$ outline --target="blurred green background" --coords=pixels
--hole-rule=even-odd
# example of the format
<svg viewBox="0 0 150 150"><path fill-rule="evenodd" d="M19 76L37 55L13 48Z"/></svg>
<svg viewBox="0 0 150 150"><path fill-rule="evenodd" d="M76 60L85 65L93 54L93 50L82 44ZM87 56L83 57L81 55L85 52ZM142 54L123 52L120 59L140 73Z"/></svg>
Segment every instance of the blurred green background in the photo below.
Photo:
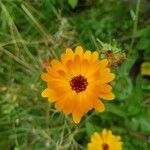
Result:
<svg viewBox="0 0 150 150"><path fill-rule="evenodd" d="M90 139L91 134L95 131L100 131L104 128L108 128L112 130L114 134L120 134L124 143L123 150L149 150L150 148L150 63L150 0L1 0L0 3L0 150L85 150ZM109 102L104 101L106 107L106 111L102 113L91 111L83 117L81 123L76 125L72 122L71 117L65 117L62 112L57 112L52 104L48 103L45 99L41 97L41 92L47 85L39 78L48 60L55 58L59 58L60 54L68 47L74 48L77 45L81 45L86 49L101 51L102 46L98 41L98 39L108 44L113 49L117 48L126 53L127 59L118 67L113 70L116 74L116 79L113 83L113 90L116 96L116 100Z"/></svg>

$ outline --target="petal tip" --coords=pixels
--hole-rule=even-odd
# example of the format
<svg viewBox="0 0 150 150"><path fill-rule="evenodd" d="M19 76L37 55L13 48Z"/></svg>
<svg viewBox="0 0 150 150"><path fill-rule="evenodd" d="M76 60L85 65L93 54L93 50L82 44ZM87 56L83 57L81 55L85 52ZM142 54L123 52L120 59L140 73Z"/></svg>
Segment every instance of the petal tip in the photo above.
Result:
<svg viewBox="0 0 150 150"><path fill-rule="evenodd" d="M50 95L50 91L47 87L43 92L42 90L41 96L44 97L49 97Z"/></svg>
<svg viewBox="0 0 150 150"><path fill-rule="evenodd" d="M66 50L66 53L73 53L73 52L71 48L66 48L65 52Z"/></svg>
<svg viewBox="0 0 150 150"><path fill-rule="evenodd" d="M42 73L41 76L41 78L43 81L47 81L47 73Z"/></svg>
<svg viewBox="0 0 150 150"><path fill-rule="evenodd" d="M78 54L83 53L83 48L81 46L77 46L75 49L75 53Z"/></svg>
<svg viewBox="0 0 150 150"><path fill-rule="evenodd" d="M41 96L43 97L47 97L46 90L47 90L46 88L43 92L42 90Z"/></svg>
<svg viewBox="0 0 150 150"><path fill-rule="evenodd" d="M103 103L99 100L97 100L96 102L95 100L94 107L97 111L102 112L105 110L105 107Z"/></svg>
<svg viewBox="0 0 150 150"><path fill-rule="evenodd" d="M81 118L81 116L79 114L73 113L72 116L74 123L77 124L80 122Z"/></svg>

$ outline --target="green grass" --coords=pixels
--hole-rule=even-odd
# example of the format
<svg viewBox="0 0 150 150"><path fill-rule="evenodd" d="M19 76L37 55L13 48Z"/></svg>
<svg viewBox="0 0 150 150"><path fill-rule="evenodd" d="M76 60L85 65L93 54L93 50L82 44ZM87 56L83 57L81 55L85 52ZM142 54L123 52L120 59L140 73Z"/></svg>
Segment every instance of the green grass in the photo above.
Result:
<svg viewBox="0 0 150 150"><path fill-rule="evenodd" d="M150 45L149 41L150 35L150 29L149 20L150 3L138 0L134 4L132 1L104 0L79 1L75 9L72 9L67 0L60 1L50 0L28 1L22 0L1 0L0 3L0 148L3 150L64 150L84 150L90 139L91 134L95 131L100 131L104 128L108 128L112 129L113 133L121 135L124 143L123 150L148 150L150 146L149 140L150 130L150 83L149 76L142 76L140 72L140 65L145 61L150 61ZM121 66L113 70L116 74L116 79L112 84L116 96L116 100L111 102L105 102L106 107L106 111L102 113L92 111L85 115L79 125L74 124L70 116L66 117L62 113L55 110L54 106L41 97L41 92L46 86L42 81L40 76L44 69L44 63L48 60L55 58L59 58L60 54L68 47L74 48L77 45L82 45L84 48L101 52L102 47L97 39L116 47L126 52L127 58Z"/></svg>

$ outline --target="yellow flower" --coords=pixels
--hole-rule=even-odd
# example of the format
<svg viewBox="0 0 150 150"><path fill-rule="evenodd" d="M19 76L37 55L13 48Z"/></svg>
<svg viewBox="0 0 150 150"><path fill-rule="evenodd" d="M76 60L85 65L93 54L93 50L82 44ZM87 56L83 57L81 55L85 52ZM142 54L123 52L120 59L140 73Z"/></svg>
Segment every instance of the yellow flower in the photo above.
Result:
<svg viewBox="0 0 150 150"><path fill-rule="evenodd" d="M112 92L112 87L108 83L114 79L114 74L110 73L110 69L108 67L108 59L98 60L99 55L96 51L92 53L89 51L83 51L82 47L77 46L74 53L71 48L67 48L65 53L61 55L61 61L54 59L51 61L51 65L47 67L47 73L42 73L42 79L47 82L47 87L42 93L42 97L47 97L49 102L55 102L55 106L57 110L63 110L65 115L72 114L73 119L75 123L79 123L81 118L85 113L94 108L100 112L104 111L105 108L104 105L99 98L110 100L114 99L114 95Z"/></svg>
<svg viewBox="0 0 150 150"><path fill-rule="evenodd" d="M91 136L91 141L88 145L88 150L122 150L122 146L123 142L121 142L121 137L119 136L113 135L111 131L112 130L103 129L102 133L100 134L96 132Z"/></svg>

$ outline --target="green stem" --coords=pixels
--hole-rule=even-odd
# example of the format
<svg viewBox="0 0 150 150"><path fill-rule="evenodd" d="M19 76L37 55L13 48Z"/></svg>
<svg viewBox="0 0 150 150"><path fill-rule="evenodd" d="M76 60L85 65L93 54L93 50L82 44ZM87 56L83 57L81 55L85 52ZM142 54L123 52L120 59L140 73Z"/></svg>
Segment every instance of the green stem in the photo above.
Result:
<svg viewBox="0 0 150 150"><path fill-rule="evenodd" d="M19 147L19 145L17 135L16 131L15 122L13 123L13 127L15 138L15 142L17 150L21 149Z"/></svg>
<svg viewBox="0 0 150 150"><path fill-rule="evenodd" d="M139 13L141 0L137 0L135 13L135 17L133 27L132 38L130 47L131 47L132 50L135 40L134 35L136 33L138 25Z"/></svg>

